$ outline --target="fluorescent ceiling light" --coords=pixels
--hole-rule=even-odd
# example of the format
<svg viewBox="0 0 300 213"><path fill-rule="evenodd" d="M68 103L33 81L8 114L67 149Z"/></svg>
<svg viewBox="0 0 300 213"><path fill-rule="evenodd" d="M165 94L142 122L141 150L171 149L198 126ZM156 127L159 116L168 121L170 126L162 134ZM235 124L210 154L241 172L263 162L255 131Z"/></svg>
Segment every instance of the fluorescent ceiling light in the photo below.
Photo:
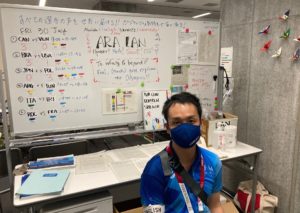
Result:
<svg viewBox="0 0 300 213"><path fill-rule="evenodd" d="M146 0L149 2L154 2L156 0Z"/></svg>
<svg viewBox="0 0 300 213"><path fill-rule="evenodd" d="M195 19L197 18L207 16L211 14L212 13L207 12L209 13L205 13L198 15L191 17Z"/></svg>
<svg viewBox="0 0 300 213"><path fill-rule="evenodd" d="M44 7L46 4L46 0L40 0L39 2L39 6L42 7Z"/></svg>

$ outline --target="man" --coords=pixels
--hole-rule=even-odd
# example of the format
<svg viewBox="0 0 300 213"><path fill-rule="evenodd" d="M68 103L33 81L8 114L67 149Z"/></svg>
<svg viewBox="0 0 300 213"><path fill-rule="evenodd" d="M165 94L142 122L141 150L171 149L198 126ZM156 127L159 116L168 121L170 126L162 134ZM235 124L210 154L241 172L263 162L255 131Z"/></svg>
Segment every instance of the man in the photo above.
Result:
<svg viewBox="0 0 300 213"><path fill-rule="evenodd" d="M161 154L155 155L147 164L143 172L141 179L141 200L144 207L144 212L186 213L199 212L224 213L220 204L220 192L222 188L222 166L218 157L214 154L197 146L196 144L200 137L201 133L201 119L202 109L198 98L188 92L184 92L179 94L174 95L165 102L162 112L167 122L166 126L167 130L171 137L170 145L166 148L168 162L167 162L168 168L172 168L169 175L165 174L164 160ZM186 183L186 182L178 172L170 163L171 156L178 160L178 164L180 164L196 182L205 193L207 200L198 198L192 191L193 191Z"/></svg>

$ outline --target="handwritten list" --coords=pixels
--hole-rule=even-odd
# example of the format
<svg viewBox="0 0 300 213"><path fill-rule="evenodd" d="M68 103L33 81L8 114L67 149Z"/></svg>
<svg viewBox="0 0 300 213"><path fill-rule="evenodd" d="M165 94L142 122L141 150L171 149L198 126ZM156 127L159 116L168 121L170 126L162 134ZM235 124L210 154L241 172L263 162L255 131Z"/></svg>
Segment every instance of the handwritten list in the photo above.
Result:
<svg viewBox="0 0 300 213"><path fill-rule="evenodd" d="M188 77L189 75L188 84L188 91L196 95L200 99L202 107L206 109L207 110L213 111L214 103L214 99L217 95L216 90L216 83L213 79L213 75L215 75L216 74L215 69L216 71L216 66L209 66L191 65L188 70Z"/></svg>
<svg viewBox="0 0 300 213"><path fill-rule="evenodd" d="M33 122L37 122L37 120L47 120L52 121L59 120L63 114L75 114L84 113L87 109L81 104L89 100L89 93L86 89L90 84L86 76L86 67L79 61L83 54L80 50L76 49L74 44L78 43L78 38L68 33L67 27L33 27L20 20L21 24L20 28L14 33L10 35L10 47L13 47L12 58L13 66L15 71L14 80L16 83L16 96L18 107L18 114L21 119ZM76 94L72 93L75 88L80 88Z"/></svg>

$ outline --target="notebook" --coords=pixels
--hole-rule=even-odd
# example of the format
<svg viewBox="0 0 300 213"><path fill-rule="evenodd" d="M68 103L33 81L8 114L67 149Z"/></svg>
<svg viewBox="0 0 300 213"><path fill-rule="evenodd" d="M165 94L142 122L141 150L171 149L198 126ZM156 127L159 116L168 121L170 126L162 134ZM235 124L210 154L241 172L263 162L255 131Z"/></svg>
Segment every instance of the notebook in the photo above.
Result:
<svg viewBox="0 0 300 213"><path fill-rule="evenodd" d="M38 171L33 171L21 186L17 192L16 194L19 195L38 195L53 194L62 192L64 188L64 186L69 176L70 172L69 170L36 170Z"/></svg>

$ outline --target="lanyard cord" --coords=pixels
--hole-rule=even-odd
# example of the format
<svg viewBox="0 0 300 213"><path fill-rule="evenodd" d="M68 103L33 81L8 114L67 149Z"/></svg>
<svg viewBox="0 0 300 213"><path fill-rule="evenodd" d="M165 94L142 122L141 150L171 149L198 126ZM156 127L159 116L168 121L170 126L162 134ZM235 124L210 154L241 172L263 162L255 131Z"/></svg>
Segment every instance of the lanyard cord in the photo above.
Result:
<svg viewBox="0 0 300 213"><path fill-rule="evenodd" d="M202 154L201 155L200 166L199 170L200 174L200 188L203 189L204 185L204 162ZM179 161L178 157L172 147L172 146L168 145L170 146L167 146L166 150L169 156L174 157L172 158L176 158L175 162L176 160L177 162L175 163L179 163L181 167L182 167ZM180 171L175 171L175 174L177 178L178 176L177 180L182 183L183 182L182 179L181 175L180 174L179 175ZM183 169L185 168L180 168Z"/></svg>
<svg viewBox="0 0 300 213"><path fill-rule="evenodd" d="M204 185L204 162L202 154L201 153L200 172L200 187L184 168L182 166L179 161L178 157L173 149L171 145L169 145L166 149L167 154L168 152L169 159L169 163L170 167L174 170L176 178L179 183L183 183L183 181L187 184L195 195L202 200L203 203L207 204L207 197L203 189Z"/></svg>

